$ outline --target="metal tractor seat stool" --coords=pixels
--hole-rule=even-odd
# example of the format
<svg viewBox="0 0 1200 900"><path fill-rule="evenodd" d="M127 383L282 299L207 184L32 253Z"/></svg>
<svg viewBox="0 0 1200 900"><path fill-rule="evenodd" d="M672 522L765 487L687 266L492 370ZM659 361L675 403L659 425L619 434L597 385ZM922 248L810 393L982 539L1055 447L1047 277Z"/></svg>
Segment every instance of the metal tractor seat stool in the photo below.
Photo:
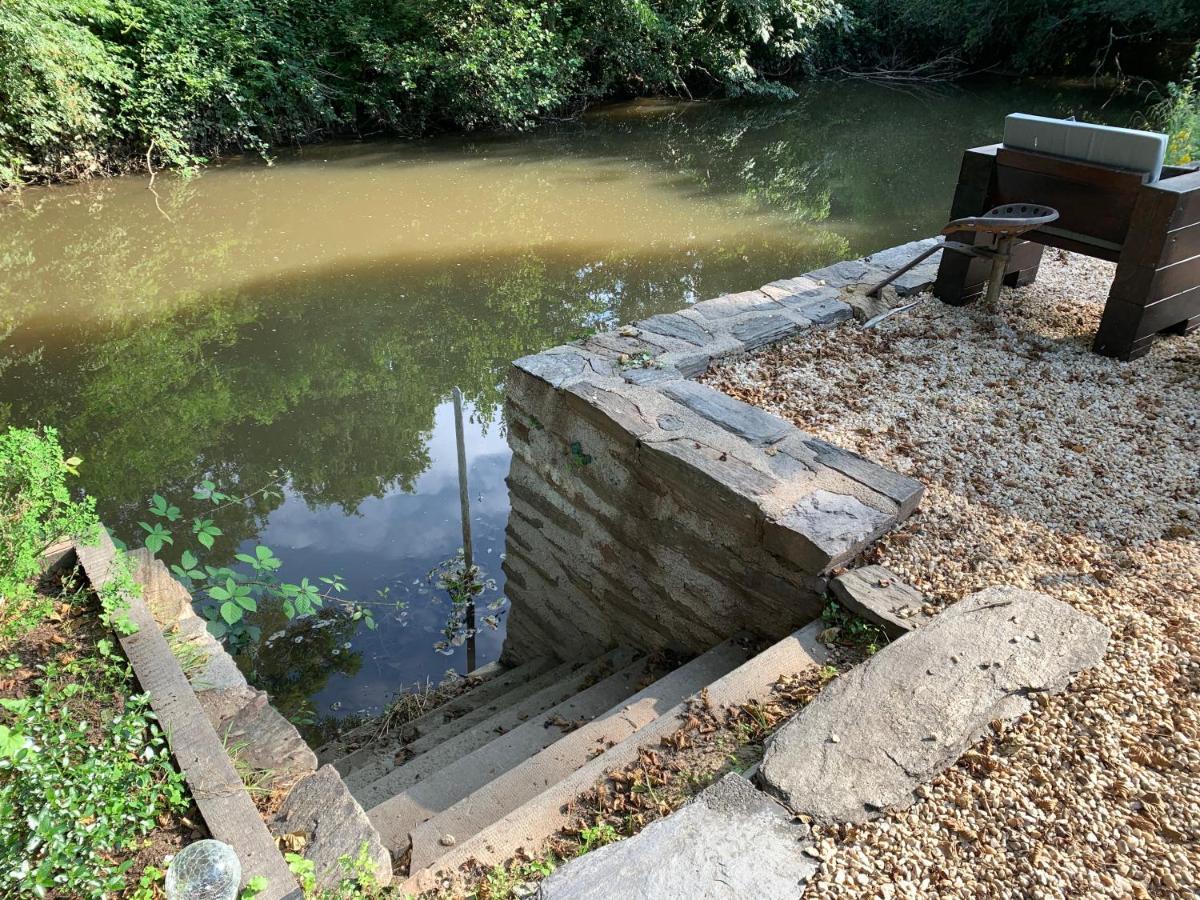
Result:
<svg viewBox="0 0 1200 900"><path fill-rule="evenodd" d="M969 257L991 260L984 303L993 308L1013 256L1013 248L1018 237L1055 221L1060 217L1058 211L1049 207L1028 203L1014 203L994 207L982 215L956 219L947 224L941 231L942 236L967 232L986 237L984 243L967 244L960 241L946 239L928 249L868 291L868 296L878 296L883 288L936 252L945 251L963 254Z"/></svg>

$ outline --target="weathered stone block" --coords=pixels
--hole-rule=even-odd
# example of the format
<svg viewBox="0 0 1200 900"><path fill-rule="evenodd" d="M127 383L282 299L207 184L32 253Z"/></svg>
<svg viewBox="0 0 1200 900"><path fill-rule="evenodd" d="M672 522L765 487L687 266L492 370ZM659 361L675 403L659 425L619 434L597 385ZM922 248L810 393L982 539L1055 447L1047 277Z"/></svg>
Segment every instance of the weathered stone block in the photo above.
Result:
<svg viewBox="0 0 1200 900"><path fill-rule="evenodd" d="M653 430L654 424L638 404L638 386L627 383L613 381L602 385L580 380L574 383L563 390L562 396L579 415L623 442L631 442Z"/></svg>
<svg viewBox="0 0 1200 900"><path fill-rule="evenodd" d="M756 447L764 447L780 441L794 430L794 426L778 417L729 396L704 385L688 381L668 383L662 387L662 393L720 427L741 437Z"/></svg>
<svg viewBox="0 0 1200 900"><path fill-rule="evenodd" d="M907 517L919 505L924 493L924 485L917 480L885 468L861 456L814 437L806 437L802 442L813 454L819 464L835 470L891 500L899 506L899 517Z"/></svg>
<svg viewBox="0 0 1200 900"><path fill-rule="evenodd" d="M652 385L667 381L681 380L683 376L676 368L657 365L646 367L630 367L622 368L620 372L623 379L630 384L643 385Z"/></svg>
<svg viewBox="0 0 1200 900"><path fill-rule="evenodd" d="M881 626L893 640L928 622L931 618L922 610L926 600L921 593L883 566L873 565L853 569L832 579L830 585L832 592L848 610Z"/></svg>
<svg viewBox="0 0 1200 900"><path fill-rule="evenodd" d="M784 297L801 293L819 288L819 283L816 279L806 276L802 276L795 278L779 279L761 287L763 293L772 298L778 300Z"/></svg>
<svg viewBox="0 0 1200 900"><path fill-rule="evenodd" d="M891 807L906 807L914 801L914 789L952 764L994 719L1012 719L1029 711L1033 692L1061 692L1075 674L1100 662L1110 636L1107 628L1095 619L1045 595L1009 587L992 587L967 597L935 617L932 622L882 650L824 688L816 698L769 741L759 777L763 785L796 812L812 816L819 822L862 822Z"/></svg>
<svg viewBox="0 0 1200 900"><path fill-rule="evenodd" d="M810 573L820 573L851 558L896 521L895 516L870 507L854 497L821 489L808 495L781 516L766 523L763 539L768 549L801 566Z"/></svg>
<svg viewBox="0 0 1200 900"><path fill-rule="evenodd" d="M779 305L762 291L755 290L725 295L698 303L691 307L692 311L707 319L721 319L749 313L779 312Z"/></svg>
<svg viewBox="0 0 1200 900"><path fill-rule="evenodd" d="M558 870L539 887L540 900L609 900L616 897L638 900L693 900L700 898L757 898L761 900L795 900L818 867L815 860L801 852L808 835L806 827L791 824L786 812L739 775L729 774L672 815L653 823L633 837L589 853Z"/></svg>
<svg viewBox="0 0 1200 900"><path fill-rule="evenodd" d="M390 855L359 805L353 798L333 765L325 765L315 773L297 784L288 795L273 820L269 823L272 833L277 836L300 834L306 839L302 855L314 863L318 888L335 890L345 875L339 861L344 855L355 861L365 845L379 885L388 885L392 880L392 865Z"/></svg>
<svg viewBox="0 0 1200 900"><path fill-rule="evenodd" d="M864 257L863 261L871 266L893 271L907 264L923 252L938 243L938 238L927 238L910 242L883 250Z"/></svg>
<svg viewBox="0 0 1200 900"><path fill-rule="evenodd" d="M800 328L798 322L781 313L760 313L740 318L730 326L730 334L742 343L747 351L782 339Z"/></svg>
<svg viewBox="0 0 1200 900"><path fill-rule="evenodd" d="M591 373L590 357L574 348L563 346L520 358L514 361L513 366L557 388Z"/></svg>
<svg viewBox="0 0 1200 900"><path fill-rule="evenodd" d="M670 313L653 316L636 324L637 329L688 342L698 347L703 346L713 340L715 333L712 328L707 327L695 318L686 317L677 313Z"/></svg>
<svg viewBox="0 0 1200 900"><path fill-rule="evenodd" d="M923 264L899 276L892 284L899 296L905 297L920 293L930 288L936 280L938 268L936 261L931 264ZM939 258L936 253L934 259Z"/></svg>
<svg viewBox="0 0 1200 900"><path fill-rule="evenodd" d="M840 288L871 280L874 276L879 274L879 269L873 268L861 260L848 260L808 273L810 277L817 280L826 286Z"/></svg>
<svg viewBox="0 0 1200 900"><path fill-rule="evenodd" d="M267 693L248 687L198 691L197 698L218 735L223 740L228 751L254 770L263 773L268 784L286 784L317 771L317 758L293 725L270 705Z"/></svg>
<svg viewBox="0 0 1200 900"><path fill-rule="evenodd" d="M823 287L780 298L779 302L791 313L801 316L814 325L825 325L853 318L853 312L849 305L839 299L840 291L835 288Z"/></svg>

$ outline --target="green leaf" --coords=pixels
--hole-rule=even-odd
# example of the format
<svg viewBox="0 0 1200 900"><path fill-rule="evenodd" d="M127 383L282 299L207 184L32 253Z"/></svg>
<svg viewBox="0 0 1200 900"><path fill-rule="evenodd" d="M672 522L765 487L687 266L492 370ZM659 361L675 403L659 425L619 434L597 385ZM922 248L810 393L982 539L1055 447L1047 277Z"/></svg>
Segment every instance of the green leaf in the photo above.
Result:
<svg viewBox="0 0 1200 900"><path fill-rule="evenodd" d="M232 595L227 589L221 586L214 586L209 588L208 593L211 598L218 601L225 601L231 599Z"/></svg>
<svg viewBox="0 0 1200 900"><path fill-rule="evenodd" d="M181 557L180 566L185 570L190 570L195 568L198 561L194 554L188 550L184 550Z"/></svg>
<svg viewBox="0 0 1200 900"><path fill-rule="evenodd" d="M15 759L17 755L25 746L25 738L23 734L4 725L0 725L0 759Z"/></svg>
<svg viewBox="0 0 1200 900"><path fill-rule="evenodd" d="M214 541L213 537L207 533L200 533L196 536L198 540L205 548L210 549L213 547Z"/></svg>
<svg viewBox="0 0 1200 900"><path fill-rule="evenodd" d="M152 497L149 507L150 511L155 515L161 517L166 517L170 508L169 504L163 496L156 493Z"/></svg>
<svg viewBox="0 0 1200 900"><path fill-rule="evenodd" d="M238 595L233 598L236 603L244 610L253 612L257 610L256 602L253 597L241 595Z"/></svg>
<svg viewBox="0 0 1200 900"><path fill-rule="evenodd" d="M220 606L220 613L225 622L231 625L241 620L243 616L243 612L241 608L234 603L227 601Z"/></svg>

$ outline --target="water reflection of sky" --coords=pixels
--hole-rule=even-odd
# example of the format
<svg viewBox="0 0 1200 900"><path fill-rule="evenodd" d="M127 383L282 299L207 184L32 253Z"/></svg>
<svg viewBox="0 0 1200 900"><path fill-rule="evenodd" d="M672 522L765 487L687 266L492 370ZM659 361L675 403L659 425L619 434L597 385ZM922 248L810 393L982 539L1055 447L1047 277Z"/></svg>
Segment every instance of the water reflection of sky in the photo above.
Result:
<svg viewBox="0 0 1200 900"><path fill-rule="evenodd" d="M345 577L354 596L371 599L379 589L390 588L392 597L409 601L406 617L381 608L376 612L377 630L360 629L351 640L350 652L360 652L363 664L354 677L336 673L312 700L318 714L346 712L377 709L382 699L402 685L418 682L451 668L464 673L467 651L460 645L449 657L434 651L450 606L444 592L429 584L425 575L462 545L453 403L445 402L436 407L434 426L428 442L429 468L418 477L411 494L395 487L380 498L366 498L352 516L333 506L310 507L302 498L285 491L285 501L269 518L258 540L272 547L285 562L280 576L289 581L335 572ZM471 507L472 535L476 564L503 589L502 559L508 502L505 484L510 454L501 428L494 424L485 429L473 421L470 408L464 411ZM480 628L477 644L477 666L499 658L504 629Z"/></svg>

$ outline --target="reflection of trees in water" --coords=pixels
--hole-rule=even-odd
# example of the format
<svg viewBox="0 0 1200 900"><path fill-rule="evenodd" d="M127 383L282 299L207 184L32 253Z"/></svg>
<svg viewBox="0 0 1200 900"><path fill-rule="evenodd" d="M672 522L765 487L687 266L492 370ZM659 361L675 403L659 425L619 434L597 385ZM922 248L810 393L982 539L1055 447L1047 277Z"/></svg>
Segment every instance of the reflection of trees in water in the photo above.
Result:
<svg viewBox="0 0 1200 900"><path fill-rule="evenodd" d="M350 641L359 625L335 610L326 610L315 615L289 623L279 609L268 609L259 618L265 634L261 648L240 660L251 682L269 694L273 705L297 724L306 725L316 722L318 711L312 708L311 700L326 684L332 674L354 677L362 665L362 654L351 649Z"/></svg>

